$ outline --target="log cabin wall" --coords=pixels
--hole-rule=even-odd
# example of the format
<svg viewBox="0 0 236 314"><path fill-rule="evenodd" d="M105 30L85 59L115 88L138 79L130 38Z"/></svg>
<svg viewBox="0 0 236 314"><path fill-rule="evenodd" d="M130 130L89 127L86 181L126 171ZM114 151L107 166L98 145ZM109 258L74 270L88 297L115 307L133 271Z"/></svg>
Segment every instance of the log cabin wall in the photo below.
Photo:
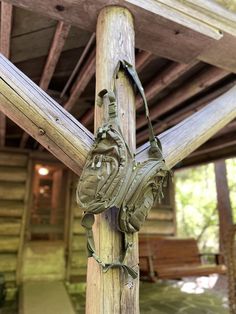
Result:
<svg viewBox="0 0 236 314"><path fill-rule="evenodd" d="M176 233L176 219L175 206L174 185L173 181L169 178L168 186L163 190L164 194L164 198L159 202L158 200L150 212L147 220L140 230L140 235L145 236L151 235L170 236L174 236Z"/></svg>
<svg viewBox="0 0 236 314"><path fill-rule="evenodd" d="M13 299L17 290L17 285L21 264L21 255L24 237L24 229L28 195L28 188L30 176L29 169L29 154L26 152L8 151L2 150L0 152L0 272L4 274L7 291L7 299Z"/></svg>
<svg viewBox="0 0 236 314"><path fill-rule="evenodd" d="M81 222L82 212L83 212L81 208L79 208L76 202L76 188L78 180L78 176L74 175L73 174L71 192L72 190L71 196L70 209L71 217L69 231L69 240L68 238L69 248L68 260L67 271L67 280L72 283L75 282L79 282L84 281L86 277L87 265L86 239L84 230L80 223Z"/></svg>

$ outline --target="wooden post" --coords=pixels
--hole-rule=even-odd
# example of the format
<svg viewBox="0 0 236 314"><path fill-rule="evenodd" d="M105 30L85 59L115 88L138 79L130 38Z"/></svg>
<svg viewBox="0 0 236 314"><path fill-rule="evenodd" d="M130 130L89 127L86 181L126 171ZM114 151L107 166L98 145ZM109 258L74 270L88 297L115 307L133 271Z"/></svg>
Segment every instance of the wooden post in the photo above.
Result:
<svg viewBox="0 0 236 314"><path fill-rule="evenodd" d="M225 160L219 160L214 163L215 173L216 184L217 198L217 205L219 217L219 230L220 248L221 252L224 248L223 249L224 242L224 238L225 234L229 228L233 224L232 211L230 200L228 184L227 179L227 172Z"/></svg>
<svg viewBox="0 0 236 314"><path fill-rule="evenodd" d="M112 89L112 76L119 60L126 59L129 63L134 64L134 39L133 18L127 9L113 6L105 8L100 12L97 23L96 85L96 94L104 88L108 89ZM94 260L90 258L88 264L87 280L86 313L92 314L113 313L120 313L139 314L139 309L138 298L139 280L128 282L122 271L118 269L109 270L107 273L103 273L98 265ZM109 262L118 260L121 250L121 243L122 237L121 233L117 231L117 212L113 210L109 210L97 217L94 229L96 247L98 254L104 262ZM135 151L135 100L133 90L129 80L124 75L120 74L117 84L119 121L123 133L133 152ZM135 236L133 250L128 258L127 263L133 266L138 264L138 245L137 236ZM102 124L104 113L104 108L100 108L95 105L95 129Z"/></svg>

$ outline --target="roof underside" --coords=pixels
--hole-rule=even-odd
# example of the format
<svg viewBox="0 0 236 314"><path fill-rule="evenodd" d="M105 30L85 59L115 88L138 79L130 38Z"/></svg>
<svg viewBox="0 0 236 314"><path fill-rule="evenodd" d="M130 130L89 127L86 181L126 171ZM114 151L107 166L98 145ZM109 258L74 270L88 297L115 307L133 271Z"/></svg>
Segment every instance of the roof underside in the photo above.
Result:
<svg viewBox="0 0 236 314"><path fill-rule="evenodd" d="M70 27L49 17L17 7L13 7L11 36L8 44L10 48L10 60L31 79L45 89L55 99L64 106L93 133L93 114L95 87L95 42L93 32L73 26ZM176 52L176 58L165 58L153 53L136 48L136 65L149 102L151 116L156 134L164 131L173 126L200 109L234 85L236 78L236 67L210 65L202 60L207 60L206 51L203 58L191 58L188 63L181 63L172 60L179 59L178 52ZM180 166L191 165L236 155L235 139L236 131L236 121L233 121L201 147L182 162ZM6 119L6 133L3 132L3 123L0 128L2 139L2 146L24 148L36 150L43 150L36 141L28 136L12 120ZM137 146L147 141L148 135L143 108L137 96ZM54 63L55 67L52 72L52 78L48 78L45 69L47 64L47 71ZM70 78L71 81L63 96L62 92ZM6 21L2 13L1 28ZM78 60L80 63L79 67L75 70ZM59 58L57 63L55 59L55 54ZM169 49L174 53L174 46ZM73 70L76 74L71 79ZM213 57L211 64L216 63ZM179 35L177 28L175 35Z"/></svg>

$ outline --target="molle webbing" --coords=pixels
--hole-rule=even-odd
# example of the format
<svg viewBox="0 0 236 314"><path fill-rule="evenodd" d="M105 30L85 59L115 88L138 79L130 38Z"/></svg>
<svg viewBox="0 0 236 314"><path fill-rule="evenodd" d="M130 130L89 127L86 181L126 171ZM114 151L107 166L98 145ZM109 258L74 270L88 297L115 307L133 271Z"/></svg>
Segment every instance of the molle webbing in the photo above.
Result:
<svg viewBox="0 0 236 314"><path fill-rule="evenodd" d="M157 192L152 192L161 188L165 174L167 170L163 158L159 138L155 137L143 88L136 71L131 64L123 60L119 62L114 72L112 86L113 84L113 91L103 90L98 94L97 103L100 106L104 105L107 112L107 121L103 126L98 128L95 139L95 142L89 154L77 188L78 203L80 203L85 210L81 223L86 231L88 256L94 258L101 266L104 272L111 268L119 267L128 275L135 279L139 275L133 268L124 264L124 261L128 250L132 248L132 233L137 232L144 221ZM138 91L142 97L145 109L145 113L148 123L150 147L148 160L142 164L137 164L124 139L118 123L118 114L116 94L116 80L121 69L129 77L133 85ZM124 248L121 255L116 262L104 263L96 253L92 227L95 220L94 214L103 212L111 207L115 207L119 208L118 222L118 227L125 235ZM146 183L145 189L147 190L142 205L142 182ZM161 179L157 179L156 171ZM129 213L129 207L133 207ZM147 193L151 190L151 195ZM139 211L136 209L140 205Z"/></svg>

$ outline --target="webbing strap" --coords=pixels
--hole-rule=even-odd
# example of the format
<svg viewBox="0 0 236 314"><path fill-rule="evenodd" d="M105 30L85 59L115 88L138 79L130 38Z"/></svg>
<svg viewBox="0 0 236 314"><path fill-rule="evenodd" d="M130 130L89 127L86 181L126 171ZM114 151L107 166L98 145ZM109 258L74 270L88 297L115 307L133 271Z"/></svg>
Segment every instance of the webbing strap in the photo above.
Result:
<svg viewBox="0 0 236 314"><path fill-rule="evenodd" d="M114 268L122 268L126 274L126 275L130 275L134 280L138 277L138 273L131 267L124 264L124 260L129 249L129 245L125 245L125 252L123 256L116 262L108 263L104 263L96 253L95 249L95 245L92 228L93 225L95 220L94 215L90 213L84 213L84 214L81 221L81 225L85 228L87 240L87 247L88 257L93 257L102 268L104 272L107 272L109 269Z"/></svg>

